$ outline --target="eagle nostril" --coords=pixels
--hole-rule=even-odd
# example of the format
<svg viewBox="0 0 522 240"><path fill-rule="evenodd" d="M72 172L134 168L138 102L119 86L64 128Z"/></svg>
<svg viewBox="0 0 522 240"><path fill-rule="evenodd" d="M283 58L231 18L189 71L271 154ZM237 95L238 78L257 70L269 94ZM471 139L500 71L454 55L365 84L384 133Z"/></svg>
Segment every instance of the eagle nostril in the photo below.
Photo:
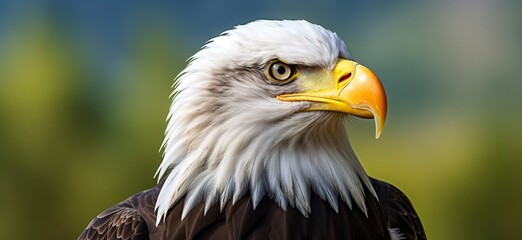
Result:
<svg viewBox="0 0 522 240"><path fill-rule="evenodd" d="M352 72L347 72L349 73L345 74L340 78L338 83L341 84L342 84L346 81L352 76Z"/></svg>

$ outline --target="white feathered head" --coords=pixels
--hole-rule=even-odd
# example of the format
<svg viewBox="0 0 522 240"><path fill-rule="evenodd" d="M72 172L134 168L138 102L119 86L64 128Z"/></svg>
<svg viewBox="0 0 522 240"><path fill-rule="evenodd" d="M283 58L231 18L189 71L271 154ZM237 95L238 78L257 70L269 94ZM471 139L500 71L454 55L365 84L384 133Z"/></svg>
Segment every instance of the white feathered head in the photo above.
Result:
<svg viewBox="0 0 522 240"><path fill-rule="evenodd" d="M306 217L310 212L310 196L312 191L328 202L337 211L339 197L351 207L353 200L365 212L364 186L374 192L367 176L350 146L344 127L343 121L350 115L375 119L378 137L383 126L386 114L386 100L383 88L377 77L367 68L353 61L343 41L334 33L320 26L304 21L273 21L261 20L238 26L209 41L192 59L176 80L164 143L164 158L158 170L159 178L166 178L156 204L159 222L173 204L185 196L184 217L197 204L203 201L207 209L219 201L222 207L230 200L234 203L250 191L254 207L267 194L285 210L288 205L298 208Z"/></svg>

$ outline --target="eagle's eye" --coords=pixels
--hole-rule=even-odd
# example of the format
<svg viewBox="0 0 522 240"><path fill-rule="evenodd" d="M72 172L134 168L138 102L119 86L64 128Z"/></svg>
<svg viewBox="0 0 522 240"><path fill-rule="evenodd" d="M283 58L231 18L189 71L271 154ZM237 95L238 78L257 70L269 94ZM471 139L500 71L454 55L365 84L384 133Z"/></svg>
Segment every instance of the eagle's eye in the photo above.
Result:
<svg viewBox="0 0 522 240"><path fill-rule="evenodd" d="M293 79L297 76L297 72L295 66L287 64L278 60L276 60L269 65L266 71L266 74L268 78L274 81L279 82L284 82L284 83L288 82Z"/></svg>

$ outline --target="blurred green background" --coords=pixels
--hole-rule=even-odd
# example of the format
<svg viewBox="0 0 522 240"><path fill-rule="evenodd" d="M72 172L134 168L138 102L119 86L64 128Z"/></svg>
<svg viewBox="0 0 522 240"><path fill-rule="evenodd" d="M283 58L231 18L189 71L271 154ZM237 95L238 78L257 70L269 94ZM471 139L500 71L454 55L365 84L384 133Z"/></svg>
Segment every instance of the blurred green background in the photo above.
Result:
<svg viewBox="0 0 522 240"><path fill-rule="evenodd" d="M374 140L373 121L353 120L348 128L353 146L370 175L393 183L405 192L413 201L430 239L512 239L522 235L520 220L522 216L522 93L521 65L522 61L522 2L486 0L468 1L381 1L373 0L356 2L326 1L201 1L189 3L146 1L16 1L0 1L0 231L3 239L75 239L95 215L129 196L154 185L153 175L161 160L160 145L162 141L172 81L185 65L185 60L197 51L206 41L232 26L260 18L279 19L307 19L337 32L346 42L356 60L368 66L379 75L387 91L389 102L389 117L381 139Z"/></svg>

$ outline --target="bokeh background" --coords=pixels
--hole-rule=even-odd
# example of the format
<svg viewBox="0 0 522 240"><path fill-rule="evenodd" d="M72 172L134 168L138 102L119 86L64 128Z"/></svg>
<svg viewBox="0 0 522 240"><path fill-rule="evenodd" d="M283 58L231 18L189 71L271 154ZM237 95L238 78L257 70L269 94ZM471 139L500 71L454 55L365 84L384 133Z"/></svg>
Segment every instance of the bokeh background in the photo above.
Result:
<svg viewBox="0 0 522 240"><path fill-rule="evenodd" d="M389 117L381 139L374 140L373 121L355 120L348 127L354 148L370 175L393 183L404 191L413 201L430 239L513 239L521 236L522 202L522 81L520 72L522 67L522 2L491 0L419 1L288 1L191 1L166 3L157 1L45 1L0 1L0 230L2 239L75 239L95 215L129 196L155 184L154 173L161 160L160 149L173 79L186 65L185 60L194 53L209 39L230 27L257 19L306 19L336 31L346 42L356 60L370 67L379 75L387 91L389 102Z"/></svg>

